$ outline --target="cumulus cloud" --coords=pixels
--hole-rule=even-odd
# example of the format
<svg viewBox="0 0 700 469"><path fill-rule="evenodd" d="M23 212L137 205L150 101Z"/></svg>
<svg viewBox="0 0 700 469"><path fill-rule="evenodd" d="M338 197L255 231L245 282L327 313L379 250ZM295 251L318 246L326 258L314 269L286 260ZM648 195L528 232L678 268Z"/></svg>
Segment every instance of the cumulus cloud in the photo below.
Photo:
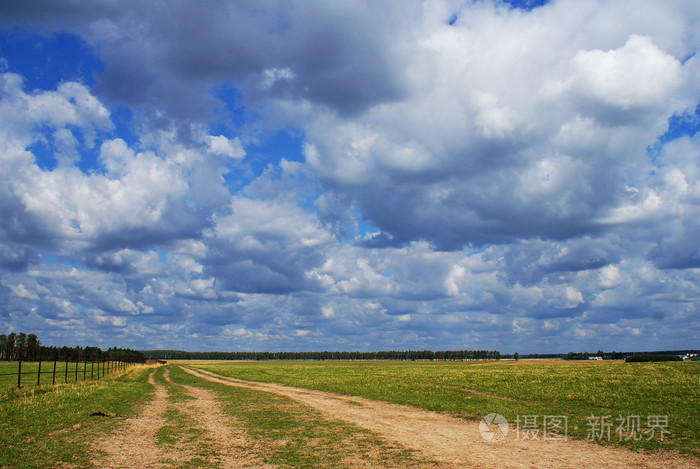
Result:
<svg viewBox="0 0 700 469"><path fill-rule="evenodd" d="M116 337L141 347L282 349L489 348L566 352L571 349L674 347L680 337L686 346L699 338L692 332L698 295L700 178L696 107L700 99L696 30L700 9L692 2L554 2L526 11L502 2L405 2L321 4L214 2L206 8L188 1L163 6L153 2L93 2L88 6L49 0L0 4L0 28L20 26L32 34L77 34L105 65L92 86L61 78L52 89L28 90L13 63L5 60L0 76L0 300L0 329L31 328L56 341L67 340L81 323L102 342ZM299 149L265 147L265 139L281 129L298 135ZM669 122L682 122L687 135L670 134Z"/></svg>
<svg viewBox="0 0 700 469"><path fill-rule="evenodd" d="M681 83L682 68L679 60L661 51L653 42L651 37L632 34L624 45L614 50L604 51L598 49L587 51L579 51L572 59L574 75L571 79L571 86L578 89L589 97L599 101L597 104L609 105L625 111L633 110L638 112L665 102Z"/></svg>
<svg viewBox="0 0 700 469"><path fill-rule="evenodd" d="M227 156L236 159L242 159L245 155L245 151L242 147L240 141L237 136L235 139L231 140L222 135L217 136L209 136L209 150L212 154Z"/></svg>
<svg viewBox="0 0 700 469"><path fill-rule="evenodd" d="M630 33L609 49L601 50L601 43L612 43L611 38L589 37L585 43L572 37L576 21L589 21L567 15L561 23L562 9L577 10L576 5L552 5L524 15L516 10L493 16L492 7L486 4L466 8L455 25L426 24L415 49L410 76L420 85L403 99L369 109L361 121L324 115L307 128L307 162L314 167L329 191L350 194L347 200L358 203L362 214L397 243L423 238L446 250L489 241L508 242L521 237L568 238L600 231L599 217L625 203L624 186L632 182L625 173L647 165L646 149L663 132L668 118L698 104L698 88L692 84L697 65L693 59L684 63L659 47L652 37L631 33L641 26L633 20L624 25ZM686 44L684 54L691 53L695 44ZM657 41L664 42L671 31L665 31Z"/></svg>
<svg viewBox="0 0 700 469"><path fill-rule="evenodd" d="M291 204L256 200L243 197L234 197L231 204L231 215L216 218L216 225L206 236L209 249L206 262L207 270L220 278L225 287L233 291L279 293L316 288L314 279L308 275L324 258L324 248L332 239L313 217Z"/></svg>
<svg viewBox="0 0 700 469"><path fill-rule="evenodd" d="M187 238L209 226L212 213L218 210L229 193L212 176L220 177L226 166L222 161L163 139L156 151L136 151L119 138L103 139L99 147L99 160L104 172L83 173L68 160L65 151L59 151L54 155L60 164L52 171L42 170L28 147L44 135L36 128L44 125L57 129L51 133L75 151L78 144L72 133L77 131L90 136L81 146L88 149L95 145L96 132L108 131L112 126L107 109L81 85L66 82L56 90L27 95L22 89L19 77L5 73L5 91L0 106L4 126L1 156L5 165L1 181L3 194L2 207L6 220L12 220L3 230L7 239L28 241L35 238L59 248L97 247L109 249L155 243L167 244L174 239Z"/></svg>

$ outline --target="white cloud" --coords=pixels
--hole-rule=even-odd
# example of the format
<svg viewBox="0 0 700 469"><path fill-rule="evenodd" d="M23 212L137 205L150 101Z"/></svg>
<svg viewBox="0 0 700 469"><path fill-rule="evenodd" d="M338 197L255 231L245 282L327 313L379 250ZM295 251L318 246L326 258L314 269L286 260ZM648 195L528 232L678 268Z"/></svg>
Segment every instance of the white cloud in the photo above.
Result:
<svg viewBox="0 0 700 469"><path fill-rule="evenodd" d="M494 94L488 93L476 93L472 98L477 110L476 126L484 137L489 138L502 138L509 134L514 128L512 112L506 108L498 106L498 99Z"/></svg>
<svg viewBox="0 0 700 469"><path fill-rule="evenodd" d="M651 37L632 34L622 47L613 50L603 51L599 49L579 52L571 59L575 74L571 85L603 103L612 105L625 110L634 110L638 111L661 104L666 105L667 100L682 83L682 68L679 60L659 49L653 42Z"/></svg>
<svg viewBox="0 0 700 469"><path fill-rule="evenodd" d="M696 105L700 91L691 82L696 66L692 60L684 63L661 47L688 54L695 46L674 42L675 33L636 15L624 19L613 34L576 34L591 17L606 19L605 7L562 2L528 13L502 12L495 16L489 4L474 4L459 13L460 21L450 28L429 16L408 40L413 41L406 71L411 86L403 97L368 109L360 119L349 119L320 112L306 116L307 161L324 183L325 189L347 203L357 203L362 215L397 243L423 238L450 250L469 242L481 243L496 236L516 238L534 236L572 237L589 233L600 220L610 221L609 213L626 205L619 189L645 169L646 149L663 130L670 115ZM680 20L679 13L666 11L663 27L670 26ZM615 214L615 219L631 223L636 214ZM340 213L335 205L329 217Z"/></svg>
<svg viewBox="0 0 700 469"><path fill-rule="evenodd" d="M335 316L334 309L333 305L329 304L328 305L324 305L321 307L322 317L327 319Z"/></svg>
<svg viewBox="0 0 700 469"><path fill-rule="evenodd" d="M332 241L331 237L312 216L291 203L255 200L244 197L232 197L231 202L232 215L215 217L215 228L210 232L206 241L209 246L205 271L221 278L224 285L234 291L255 291L259 289L270 292L314 288L312 272L324 262L323 248Z"/></svg>
<svg viewBox="0 0 700 469"><path fill-rule="evenodd" d="M449 295L455 296L460 294L460 284L466 276L466 272L463 266L458 265L454 265L445 282L446 289Z"/></svg>
<svg viewBox="0 0 700 469"><path fill-rule="evenodd" d="M36 294L27 290L27 289L22 283L15 285L9 285L10 289L14 295L20 298L32 300L38 300L40 297Z"/></svg>
<svg viewBox="0 0 700 469"><path fill-rule="evenodd" d="M15 232L33 231L58 243L78 243L83 246L107 243L140 243L136 237L162 236L163 243L178 232L188 231L192 234L209 224L209 210L216 210L227 193L220 181L211 180L212 176L220 176L223 170L222 163L176 145L162 146L160 155L150 151L136 152L120 138L101 141L99 157L107 172L84 173L71 165L78 160L77 152L96 144L97 132L112 127L107 109L81 85L74 83L62 83L57 91L37 92L29 96L20 89L21 80L16 75L4 74L5 90L0 106L0 117L5 125L0 132L7 136L3 141L1 154L11 171L0 175L3 193L2 204L13 212ZM41 170L26 148L32 143L44 138L39 129L45 124L56 129L51 133L57 152L58 167L51 171ZM77 141L72 131L64 126L77 126L85 137L83 143Z"/></svg>
<svg viewBox="0 0 700 469"><path fill-rule="evenodd" d="M273 68L271 69L267 69L263 71L263 79L262 83L263 87L268 88L268 89L275 85L276 82L281 81L292 80L295 76L294 72L289 68Z"/></svg>
<svg viewBox="0 0 700 469"><path fill-rule="evenodd" d="M233 139L229 139L222 135L217 136L209 136L209 152L218 155L226 156L235 159L241 159L245 157L245 152L238 137Z"/></svg>
<svg viewBox="0 0 700 469"><path fill-rule="evenodd" d="M609 265L600 270L600 275L601 285L606 288L611 288L619 285L622 279L620 273L619 267L615 265Z"/></svg>

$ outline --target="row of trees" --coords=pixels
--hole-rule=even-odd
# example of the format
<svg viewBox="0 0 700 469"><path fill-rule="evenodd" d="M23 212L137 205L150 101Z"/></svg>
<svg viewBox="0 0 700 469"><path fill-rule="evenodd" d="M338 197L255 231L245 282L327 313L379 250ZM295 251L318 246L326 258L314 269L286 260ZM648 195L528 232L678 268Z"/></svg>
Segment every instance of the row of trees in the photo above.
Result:
<svg viewBox="0 0 700 469"><path fill-rule="evenodd" d="M599 349L596 353L580 352L570 352L562 356L562 359L567 360L586 360L592 357L600 357L604 359L620 359L624 358L622 352L615 352L614 350L610 353L606 353Z"/></svg>
<svg viewBox="0 0 700 469"><path fill-rule="evenodd" d="M41 353L41 359L52 359L56 357L60 360L100 360L104 359L111 360L145 361L144 353L136 350L113 347L105 351L93 346L83 347L70 347L42 346L36 334L27 334L23 332L17 334L13 332L9 334L0 334L0 360L7 361L15 361L19 359L20 345L22 350L22 361L38 361Z"/></svg>
<svg viewBox="0 0 700 469"><path fill-rule="evenodd" d="M626 358L626 362L647 362L670 361L682 361L681 356L677 355L646 354L635 354L637 355L632 355Z"/></svg>
<svg viewBox="0 0 700 469"><path fill-rule="evenodd" d="M80 360L96 361L105 360L139 362L145 361L145 356L143 352L126 348L120 348L114 347L110 348L106 351L94 346L82 347L81 346L73 347L61 346L63 347L48 346L50 347L41 347L42 359L53 359L55 356L59 360L75 361ZM39 357L37 353L36 355L24 355L22 360L37 361Z"/></svg>
<svg viewBox="0 0 700 469"><path fill-rule="evenodd" d="M21 332L18 334L13 332L9 334L0 334L0 360L16 360L18 357L20 346L22 347L24 356L38 356L40 346L40 342L36 334L28 334Z"/></svg>
<svg viewBox="0 0 700 469"><path fill-rule="evenodd" d="M419 351L388 351L366 352L331 351L315 352L192 352L171 350L144 351L146 358L167 360L171 359L230 360L472 360L501 359L501 352L484 350L434 351L427 350Z"/></svg>
<svg viewBox="0 0 700 469"><path fill-rule="evenodd" d="M521 354L517 352L513 354L501 354L501 359L545 359L562 358L564 354L544 353L539 353Z"/></svg>

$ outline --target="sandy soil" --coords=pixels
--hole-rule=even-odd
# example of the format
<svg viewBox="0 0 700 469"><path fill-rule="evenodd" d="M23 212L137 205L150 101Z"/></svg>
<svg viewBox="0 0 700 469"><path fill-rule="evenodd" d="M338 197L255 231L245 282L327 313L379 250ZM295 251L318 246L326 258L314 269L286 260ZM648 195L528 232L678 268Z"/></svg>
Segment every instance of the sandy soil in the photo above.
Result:
<svg viewBox="0 0 700 469"><path fill-rule="evenodd" d="M137 417L127 419L118 433L110 435L95 442L93 447L107 454L92 462L96 468L165 468L170 466L160 462L168 457L155 443L157 431L162 427L165 422L163 415L168 407L168 394L165 387L155 382L153 378L155 370L148 376L148 381L154 388L154 398L148 402Z"/></svg>
<svg viewBox="0 0 700 469"><path fill-rule="evenodd" d="M193 376L227 385L243 387L285 396L316 409L328 417L343 420L374 432L407 448L414 449L429 459L439 461L442 467L515 468L540 467L557 468L638 468L699 468L698 461L689 459L677 454L643 454L621 448L602 446L595 443L581 440L540 441L518 440L512 427L505 439L496 443L488 443L483 440L479 431L479 423L454 418L447 415L427 411L408 406L403 406L356 397L285 386L277 384L251 382L220 376L206 371L182 368Z"/></svg>

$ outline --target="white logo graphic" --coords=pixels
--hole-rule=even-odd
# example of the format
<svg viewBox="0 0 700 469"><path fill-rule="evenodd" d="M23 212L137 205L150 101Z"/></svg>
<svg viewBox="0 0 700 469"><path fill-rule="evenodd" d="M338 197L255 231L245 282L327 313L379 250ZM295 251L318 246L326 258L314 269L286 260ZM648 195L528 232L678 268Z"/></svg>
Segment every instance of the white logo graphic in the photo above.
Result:
<svg viewBox="0 0 700 469"><path fill-rule="evenodd" d="M507 420L501 414L491 413L483 417L479 424L479 431L483 440L489 443L499 442L505 438L509 431L509 426Z"/></svg>

